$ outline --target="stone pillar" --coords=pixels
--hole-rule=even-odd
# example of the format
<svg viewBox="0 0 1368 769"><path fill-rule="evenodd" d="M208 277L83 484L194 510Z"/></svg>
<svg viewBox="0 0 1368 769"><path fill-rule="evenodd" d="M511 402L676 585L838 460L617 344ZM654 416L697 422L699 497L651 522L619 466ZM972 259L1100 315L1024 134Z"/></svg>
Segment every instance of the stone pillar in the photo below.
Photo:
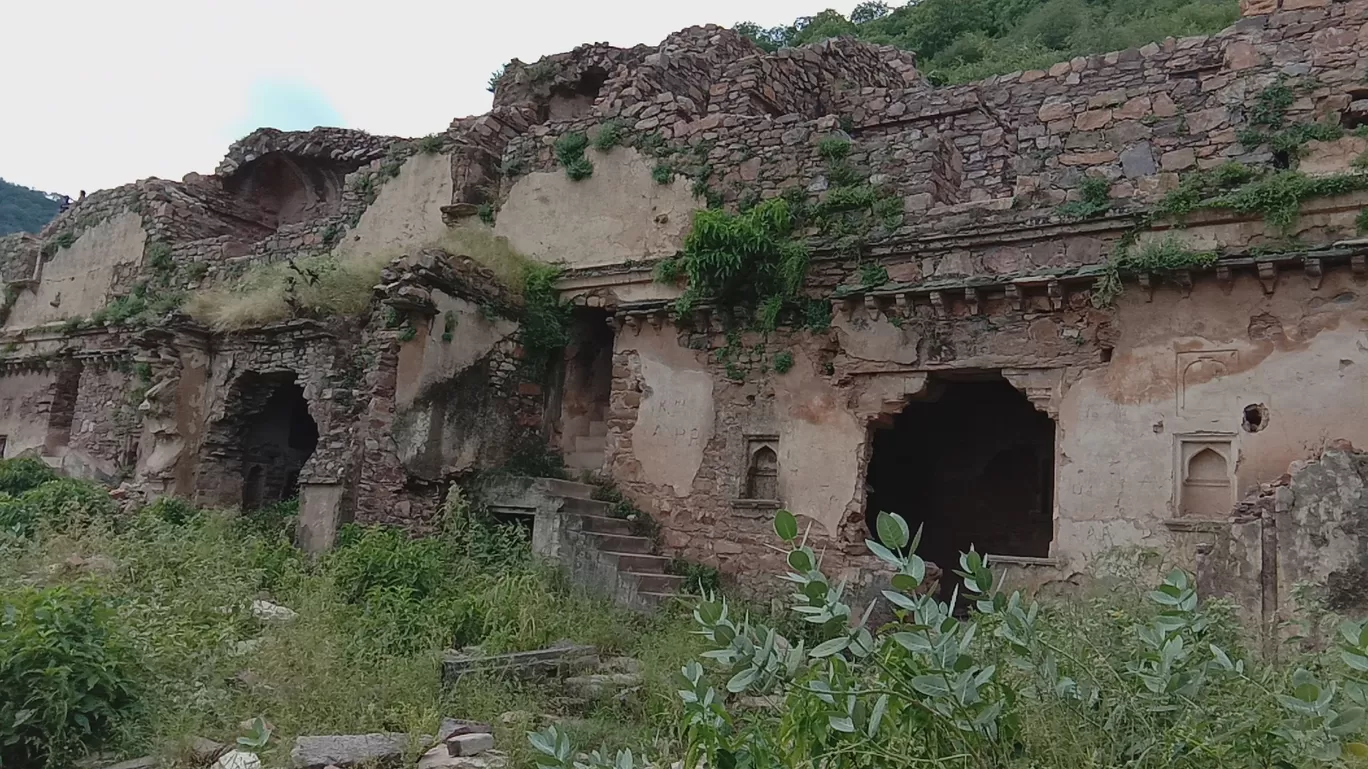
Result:
<svg viewBox="0 0 1368 769"><path fill-rule="evenodd" d="M305 483L300 485L296 538L298 546L306 552L315 555L326 552L335 544L338 532L342 525L348 522L344 518L342 500L344 489L342 483Z"/></svg>

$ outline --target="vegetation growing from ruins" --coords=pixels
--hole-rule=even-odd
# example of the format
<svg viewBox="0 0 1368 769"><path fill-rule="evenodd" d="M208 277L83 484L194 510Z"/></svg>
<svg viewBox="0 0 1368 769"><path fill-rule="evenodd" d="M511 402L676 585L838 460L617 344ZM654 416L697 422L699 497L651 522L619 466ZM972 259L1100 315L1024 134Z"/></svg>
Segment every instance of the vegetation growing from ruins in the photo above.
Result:
<svg viewBox="0 0 1368 769"><path fill-rule="evenodd" d="M1098 176L1086 176L1080 181L1078 189L1079 198L1061 205L1055 210L1059 215L1068 219L1087 219L1103 215L1111 209L1110 182L1105 178Z"/></svg>
<svg viewBox="0 0 1368 769"><path fill-rule="evenodd" d="M833 585L794 515L780 510L774 528L785 544L791 611L810 631L801 639L713 594L696 606L693 617L709 649L681 668L678 694L685 711L682 763L686 766L813 766L998 768L1087 766L1114 767L1310 766L1351 764L1368 755L1364 738L1368 683L1368 622L1345 621L1328 652L1283 650L1283 663L1255 661L1245 648L1228 604L1200 599L1191 574L1171 570L1153 591L1139 595L1120 574L1102 598L1047 604L1004 590L988 559L972 551L961 556L956 573L963 583L947 602L934 597L932 570L916 553L918 540L901 518L881 512L869 548L894 573L882 598L893 611L891 623L879 625L845 597L844 584ZM628 769L642 765L632 753L580 755L574 742L553 726L528 736L544 766ZM774 708L744 709L745 698L758 698ZM1142 570L1131 569L1130 585Z"/></svg>
<svg viewBox="0 0 1368 769"><path fill-rule="evenodd" d="M444 140L442 134L430 134L418 140L416 147L418 152L425 154L435 154L441 152L444 144Z"/></svg>
<svg viewBox="0 0 1368 769"><path fill-rule="evenodd" d="M686 316L704 298L726 307L747 307L761 310L761 327L771 331L777 323L777 314L785 303L798 301L807 270L810 255L807 246L794 235L798 222L787 200L775 197L743 213L733 213L720 209L697 211L679 256L662 260L656 267L656 278L666 283L687 279L686 289L675 303L677 312Z"/></svg>
<svg viewBox="0 0 1368 769"><path fill-rule="evenodd" d="M59 213L60 204L46 193L8 182L0 177L0 236L17 232L37 233Z"/></svg>
<svg viewBox="0 0 1368 769"><path fill-rule="evenodd" d="M366 253L346 256L324 255L305 257L287 262L251 266L241 277L192 294L185 303L186 313L216 330L233 330L263 325L295 317L322 317L360 314L369 308L373 289L383 268L393 258L387 253Z"/></svg>
<svg viewBox="0 0 1368 769"><path fill-rule="evenodd" d="M847 36L874 43L887 44L918 53L918 67L935 83L960 83L1018 70L1039 69L1076 57L1135 47L1173 37L1215 33L1239 19L1238 3L1230 0L921 0L894 8L878 0L859 4L848 18L832 10L798 18L793 24L766 29L752 23L738 23L734 28L768 50L814 42L830 37Z"/></svg>
<svg viewBox="0 0 1368 769"><path fill-rule="evenodd" d="M1296 170L1261 169L1230 161L1210 170L1196 172L1183 177L1178 188L1168 193L1152 212L1155 217L1181 218L1191 212L1204 209L1222 209L1245 213L1259 213L1269 225L1285 235L1296 221L1302 204L1309 199L1347 193L1368 188L1368 173L1354 173L1317 177L1310 177Z"/></svg>
<svg viewBox="0 0 1368 769"><path fill-rule="evenodd" d="M1103 266L1104 270L1093 290L1092 302L1098 306L1109 306L1123 291L1123 280L1141 275L1167 275L1179 270L1200 269L1214 265L1219 257L1215 251L1198 251L1188 247L1173 234L1160 239L1151 240L1137 246L1131 239L1124 240Z"/></svg>
<svg viewBox="0 0 1368 769"><path fill-rule="evenodd" d="M599 125L592 143L595 149L606 152L622 144L624 139L625 127L621 121L615 120L607 120Z"/></svg>
<svg viewBox="0 0 1368 769"><path fill-rule="evenodd" d="M384 526L347 526L332 554L312 560L289 544L295 507L287 503L240 516L195 508L176 499L117 514L105 490L84 482L53 479L30 460L0 461L0 489L26 497L58 485L82 490L70 498L46 492L34 525L23 532L0 528L0 760L5 767L66 767L95 749L158 757L172 765L192 735L233 743L241 721L259 716L274 725L275 739L260 753L269 768L289 766L289 745L294 735L386 731L430 734L443 715L490 721L513 766L531 765L524 731L541 727L543 714L560 714L578 739L615 745L670 744L682 709L674 699L671 672L700 649L681 615L671 612L647 619L570 590L558 576L532 558L520 528L493 523L477 501L455 492L443 509L438 536L418 540ZM631 654L643 663L643 686L631 699L566 709L549 686L472 675L451 688L440 682L440 651L477 644L489 653L540 648L561 640L598 645L605 654ZM251 601L265 597L298 613L291 621L265 621L252 615Z"/></svg>
<svg viewBox="0 0 1368 769"><path fill-rule="evenodd" d="M524 309L520 322L520 340L526 353L525 362L538 373L546 370L559 352L570 342L569 326L570 318L570 306L561 302L555 284L560 275L560 268L550 265L528 262L524 269L522 292Z"/></svg>
<svg viewBox="0 0 1368 769"><path fill-rule="evenodd" d="M589 145L589 140L586 133L579 131L574 131L564 134L555 140L553 147L556 158L565 170L568 177L573 181L579 181L589 178L593 172L593 164L584 156L584 151Z"/></svg>

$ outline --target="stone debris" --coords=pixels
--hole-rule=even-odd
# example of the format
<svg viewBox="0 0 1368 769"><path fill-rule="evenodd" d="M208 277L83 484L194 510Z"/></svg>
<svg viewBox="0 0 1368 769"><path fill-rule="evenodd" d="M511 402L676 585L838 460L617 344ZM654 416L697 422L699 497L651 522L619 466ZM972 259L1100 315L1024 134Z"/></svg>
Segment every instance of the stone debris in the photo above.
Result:
<svg viewBox="0 0 1368 769"><path fill-rule="evenodd" d="M476 650L449 651L443 661L444 679L450 684L465 674L475 672L510 675L522 679L562 675L594 667L599 661L597 649L592 646L566 644L539 650L487 656Z"/></svg>
<svg viewBox="0 0 1368 769"><path fill-rule="evenodd" d="M392 764L399 761L409 747L409 736L401 733L371 733L358 735L298 736L291 752L291 764L294 769L324 769L329 766L348 767L367 764Z"/></svg>
<svg viewBox="0 0 1368 769"><path fill-rule="evenodd" d="M563 681L564 688L573 695L589 701L622 694L626 691L641 686L641 677L634 673L602 673L589 675L569 677Z"/></svg>
<svg viewBox="0 0 1368 769"><path fill-rule="evenodd" d="M261 769L262 763L259 757L254 753L237 750L231 750L218 758L211 769Z"/></svg>
<svg viewBox="0 0 1368 769"><path fill-rule="evenodd" d="M157 758L153 756L144 756L144 757L127 760L112 764L102 766L101 769L154 769L158 766L159 762Z"/></svg>
<svg viewBox="0 0 1368 769"><path fill-rule="evenodd" d="M298 615L294 610L265 600L257 599L251 602L251 611L254 617L267 622L286 622L295 619Z"/></svg>

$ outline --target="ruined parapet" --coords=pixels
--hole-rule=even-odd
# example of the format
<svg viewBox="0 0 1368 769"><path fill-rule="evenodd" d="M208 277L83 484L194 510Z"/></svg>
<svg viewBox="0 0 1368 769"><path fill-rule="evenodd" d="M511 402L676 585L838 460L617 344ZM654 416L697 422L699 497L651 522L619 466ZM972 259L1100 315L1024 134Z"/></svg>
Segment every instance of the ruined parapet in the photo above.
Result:
<svg viewBox="0 0 1368 769"><path fill-rule="evenodd" d="M233 143L215 170L215 175L229 178L245 165L273 152L279 152L299 158L307 158L345 163L357 167L384 156L388 148L402 138L389 136L376 136L360 130L329 127L319 127L306 131L283 131L272 128L262 128Z"/></svg>
<svg viewBox="0 0 1368 769"><path fill-rule="evenodd" d="M535 63L527 64L515 59L510 62L494 84L493 108L531 105L537 112L539 121L573 119L587 114L602 95L604 84L623 68L637 65L651 50L647 45L639 45L627 50L603 43L580 45L572 51L544 56Z"/></svg>
<svg viewBox="0 0 1368 769"><path fill-rule="evenodd" d="M712 85L707 112L711 113L776 116L794 114L810 119L840 112L847 92L859 93L864 89L904 89L924 83L916 69L914 55L888 46L878 46L843 38L835 38L796 48L785 48L773 54L757 54L732 63L720 80Z"/></svg>

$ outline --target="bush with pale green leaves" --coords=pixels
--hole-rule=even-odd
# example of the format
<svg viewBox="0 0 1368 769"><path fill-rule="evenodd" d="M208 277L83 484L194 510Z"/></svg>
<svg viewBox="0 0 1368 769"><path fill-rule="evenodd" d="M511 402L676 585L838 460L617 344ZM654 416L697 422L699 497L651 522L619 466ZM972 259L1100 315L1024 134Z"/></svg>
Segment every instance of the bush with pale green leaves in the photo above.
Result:
<svg viewBox="0 0 1368 769"><path fill-rule="evenodd" d="M1104 598L1044 604L1003 588L987 557L972 551L959 558L962 589L945 602L923 591L927 565L915 552L918 539L900 517L881 512L869 548L893 571L891 590L882 591L895 619L883 627L869 626L873 602L859 616L821 569L821 560L790 512L779 511L774 529L787 548L792 611L821 632L810 649L716 598L701 601L693 616L709 650L682 668L677 685L684 708L683 765L721 767L944 767L985 769L1063 767L1289 767L1362 765L1368 758L1364 737L1368 689L1368 623L1344 622L1335 655L1303 654L1283 665L1249 659L1228 605L1200 600L1190 574L1172 570L1155 590L1131 600L1120 590ZM630 769L641 764L631 752L581 754L555 726L529 735L545 769ZM755 710L754 697L775 707Z"/></svg>

